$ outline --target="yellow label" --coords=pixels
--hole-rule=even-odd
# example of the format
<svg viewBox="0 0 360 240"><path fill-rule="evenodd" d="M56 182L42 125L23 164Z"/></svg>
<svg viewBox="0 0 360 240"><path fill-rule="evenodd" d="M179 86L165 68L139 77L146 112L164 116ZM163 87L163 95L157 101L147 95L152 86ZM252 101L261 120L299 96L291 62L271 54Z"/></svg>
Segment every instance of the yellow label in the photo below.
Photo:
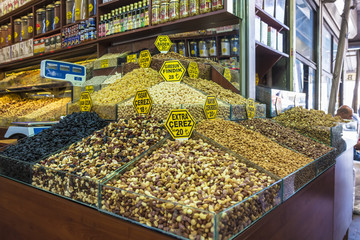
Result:
<svg viewBox="0 0 360 240"><path fill-rule="evenodd" d="M81 94L79 103L81 112L89 112L91 111L92 103L91 96L90 98L90 93L86 91L84 92L81 93Z"/></svg>
<svg viewBox="0 0 360 240"><path fill-rule="evenodd" d="M258 86L260 80L259 79L258 73L256 73L256 80L255 78L256 82L256 86Z"/></svg>
<svg viewBox="0 0 360 240"><path fill-rule="evenodd" d="M168 61L165 61L162 66L159 73L165 81L174 82L180 82L182 79L186 71L186 70L183 66L179 60L172 60Z"/></svg>
<svg viewBox="0 0 360 240"><path fill-rule="evenodd" d="M212 55L215 53L215 49L213 48L212 49L211 47L210 52Z"/></svg>
<svg viewBox="0 0 360 240"><path fill-rule="evenodd" d="M46 20L46 27L50 26L49 25L49 20Z"/></svg>
<svg viewBox="0 0 360 240"><path fill-rule="evenodd" d="M33 32L33 28L34 27L30 26L28 28L28 33L32 33Z"/></svg>
<svg viewBox="0 0 360 240"><path fill-rule="evenodd" d="M17 38L18 37L18 33L16 31L14 34L14 38Z"/></svg>
<svg viewBox="0 0 360 240"><path fill-rule="evenodd" d="M151 59L151 55L149 51L150 50L143 50L142 52L141 50L139 57L138 62L141 68L149 68L151 63L152 57Z"/></svg>
<svg viewBox="0 0 360 240"><path fill-rule="evenodd" d="M172 43L170 39L167 35L159 35L156 40L155 43L155 45L160 52L162 53L166 53L170 50Z"/></svg>
<svg viewBox="0 0 360 240"><path fill-rule="evenodd" d="M8 35L8 41L11 41L12 37L11 39L11 35Z"/></svg>
<svg viewBox="0 0 360 240"><path fill-rule="evenodd" d="M4 41L4 38L2 36L1 38L1 43L5 42Z"/></svg>
<svg viewBox="0 0 360 240"><path fill-rule="evenodd" d="M91 4L89 4L89 12L92 12L94 8L95 7Z"/></svg>
<svg viewBox="0 0 360 240"><path fill-rule="evenodd" d="M93 93L94 92L94 88L93 85L89 85L85 87L86 91L90 93Z"/></svg>
<svg viewBox="0 0 360 240"><path fill-rule="evenodd" d="M224 76L230 83L231 79L231 73L229 68L225 68L224 72Z"/></svg>
<svg viewBox="0 0 360 240"><path fill-rule="evenodd" d="M80 17L80 9L76 8L78 9L75 9L75 15L76 17Z"/></svg>
<svg viewBox="0 0 360 240"><path fill-rule="evenodd" d="M204 106L204 112L207 119L215 119L217 116L218 108L218 104L217 100L215 96L207 96Z"/></svg>
<svg viewBox="0 0 360 240"><path fill-rule="evenodd" d="M185 139L190 138L191 135L195 126L195 122L188 110L184 109L173 109L169 114L165 125L167 129L171 135L174 139Z"/></svg>
<svg viewBox="0 0 360 240"><path fill-rule="evenodd" d="M196 62L190 62L187 71L188 69L188 74L190 78L198 78L199 74L199 70L198 65Z"/></svg>
<svg viewBox="0 0 360 240"><path fill-rule="evenodd" d="M180 55L184 55L184 53L181 49L179 52Z"/></svg>
<svg viewBox="0 0 360 240"><path fill-rule="evenodd" d="M204 50L201 49L200 51L200 55L203 55L204 54Z"/></svg>
<svg viewBox="0 0 360 240"><path fill-rule="evenodd" d="M22 29L21 34L23 37L24 35L24 31Z"/></svg>
<svg viewBox="0 0 360 240"><path fill-rule="evenodd" d="M195 50L191 50L191 54L194 55L195 55Z"/></svg>
<svg viewBox="0 0 360 240"><path fill-rule="evenodd" d="M37 26L37 30L40 30L40 26Z"/></svg>
<svg viewBox="0 0 360 240"><path fill-rule="evenodd" d="M253 119L255 115L255 103L254 99L250 98L248 100L247 98L246 110L248 119Z"/></svg>
<svg viewBox="0 0 360 240"><path fill-rule="evenodd" d="M236 47L233 47L233 51L235 54L238 50Z"/></svg>
<svg viewBox="0 0 360 240"><path fill-rule="evenodd" d="M149 114L152 106L152 100L148 91L147 90L143 90L141 91L137 91L133 101L133 105L135 109L138 114Z"/></svg>
<svg viewBox="0 0 360 240"><path fill-rule="evenodd" d="M58 24L59 22L59 18L56 16L54 20L55 24Z"/></svg>
<svg viewBox="0 0 360 240"><path fill-rule="evenodd" d="M222 52L224 55L227 51L227 49L225 48L224 49L223 47Z"/></svg>
<svg viewBox="0 0 360 240"><path fill-rule="evenodd" d="M67 13L67 18L68 20L72 19L72 12L70 11L68 12Z"/></svg>
<svg viewBox="0 0 360 240"><path fill-rule="evenodd" d="M107 59L103 59L105 60L101 60L101 68L108 68L109 66L109 60Z"/></svg>
<svg viewBox="0 0 360 240"><path fill-rule="evenodd" d="M130 63L131 62L136 63L137 61L137 55L135 54L130 54L132 55L128 55L127 58L127 62Z"/></svg>

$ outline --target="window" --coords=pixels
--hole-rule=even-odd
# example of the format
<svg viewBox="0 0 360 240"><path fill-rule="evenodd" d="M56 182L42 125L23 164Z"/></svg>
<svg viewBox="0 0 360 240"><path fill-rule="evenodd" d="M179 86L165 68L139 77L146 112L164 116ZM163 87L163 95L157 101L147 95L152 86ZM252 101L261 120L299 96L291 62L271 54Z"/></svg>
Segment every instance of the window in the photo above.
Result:
<svg viewBox="0 0 360 240"><path fill-rule="evenodd" d="M322 68L329 73L331 73L331 67L332 61L333 61L331 48L332 44L332 37L329 31L328 31L326 27L323 27L322 44Z"/></svg>
<svg viewBox="0 0 360 240"><path fill-rule="evenodd" d="M316 12L306 0L296 0L296 44L297 52L301 54L304 57L313 61L315 61L315 41L316 39L314 31L315 27L315 18Z"/></svg>
<svg viewBox="0 0 360 240"><path fill-rule="evenodd" d="M315 108L315 70L297 59L296 62L296 73L294 79L294 90L295 92L299 92L306 93L306 107L309 108Z"/></svg>

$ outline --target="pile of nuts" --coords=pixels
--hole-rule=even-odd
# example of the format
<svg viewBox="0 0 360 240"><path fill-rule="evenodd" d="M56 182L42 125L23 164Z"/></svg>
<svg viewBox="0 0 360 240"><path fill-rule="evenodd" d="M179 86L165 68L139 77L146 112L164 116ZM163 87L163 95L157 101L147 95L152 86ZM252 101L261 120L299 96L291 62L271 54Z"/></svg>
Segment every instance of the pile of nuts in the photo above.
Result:
<svg viewBox="0 0 360 240"><path fill-rule="evenodd" d="M66 105L72 100L69 98L62 98L55 102L51 103L28 114L22 117L21 116L21 120L26 121L42 121L59 120L61 116L65 116L66 114Z"/></svg>
<svg viewBox="0 0 360 240"><path fill-rule="evenodd" d="M333 150L334 149L326 145L320 143L302 135L295 131L289 128L287 128L269 119L254 119L252 120L240 121L239 124L247 128L258 132L274 141L279 143L296 151L303 154L312 159L316 159L324 155Z"/></svg>
<svg viewBox="0 0 360 240"><path fill-rule="evenodd" d="M173 141L167 140L166 144L137 162L133 168L108 181L103 188L102 199L102 209L132 219L149 226L158 228L191 239L214 239L214 215L238 203L276 182L270 176L246 165L230 154L200 139L196 140L191 139L186 141ZM242 206L242 211L248 214L243 214L241 218L235 218L228 216L228 224L242 226L247 225L261 216L261 208L257 209L254 201L249 201L246 206ZM225 226L222 230L224 237L237 233L239 229L235 228L231 229ZM267 195L266 203L274 204L277 192Z"/></svg>
<svg viewBox="0 0 360 240"><path fill-rule="evenodd" d="M210 121L203 121L197 124L196 130L200 133L219 143L258 165L282 178L290 174L313 161L313 160L302 155L285 148L259 133L248 129L234 122L218 119Z"/></svg>
<svg viewBox="0 0 360 240"><path fill-rule="evenodd" d="M111 123L105 128L84 139L80 142L72 144L69 148L46 159L34 166L33 181L33 185L46 190L86 203L93 204L97 204L97 183L116 170L127 164L166 136L167 132L162 122L155 118L148 116L138 116L128 119L123 119L116 123ZM73 182L70 189L65 187L69 180ZM85 185L90 183L90 189Z"/></svg>
<svg viewBox="0 0 360 240"><path fill-rule="evenodd" d="M326 114L324 111L311 109L311 111L301 107L295 107L285 112L274 118L275 121L286 127L293 128L301 133L318 140L328 145L331 145L331 132L330 128L335 127L338 123L342 121L340 117L333 117L329 114Z"/></svg>
<svg viewBox="0 0 360 240"><path fill-rule="evenodd" d="M97 114L86 112L84 113L75 113L60 120L60 122L50 128L46 129L34 136L22 139L15 145L11 145L1 152L0 157L0 172L4 175L29 183L31 182L31 173L29 166L26 162L35 162L58 150L67 146L93 133L93 132L106 126L107 124L104 120L100 119Z"/></svg>
<svg viewBox="0 0 360 240"><path fill-rule="evenodd" d="M174 109L185 108L189 110L193 118L197 121L205 119L203 108L205 103L206 97L207 96L186 84L173 83L169 82L162 82L152 87L148 90L153 102L151 114L161 119L166 119L171 110ZM134 107L132 106L134 98L132 98L127 101L123 103L118 105L118 117L123 118L135 113ZM218 102L219 109L218 116L224 118L229 119L230 113L230 106L225 104L221 102Z"/></svg>

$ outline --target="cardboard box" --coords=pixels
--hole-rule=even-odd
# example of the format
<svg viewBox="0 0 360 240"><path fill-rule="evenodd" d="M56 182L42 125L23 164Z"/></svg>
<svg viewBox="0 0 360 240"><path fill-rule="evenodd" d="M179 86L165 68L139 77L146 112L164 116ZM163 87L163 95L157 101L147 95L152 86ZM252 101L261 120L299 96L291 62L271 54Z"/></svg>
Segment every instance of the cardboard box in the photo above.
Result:
<svg viewBox="0 0 360 240"><path fill-rule="evenodd" d="M277 33L276 29L272 28L273 27L268 27L268 40L267 45L272 48L275 49L277 49Z"/></svg>
<svg viewBox="0 0 360 240"><path fill-rule="evenodd" d="M276 0L275 14L275 18L281 22L282 23L286 22L285 21L285 12L286 4L286 0Z"/></svg>
<svg viewBox="0 0 360 240"><path fill-rule="evenodd" d="M3 48L4 62L8 62L11 61L11 50L10 46L5 47Z"/></svg>
<svg viewBox="0 0 360 240"><path fill-rule="evenodd" d="M282 52L285 50L283 49L284 43L283 44L284 39L283 34L279 32L277 32L277 50L281 52Z"/></svg>
<svg viewBox="0 0 360 240"><path fill-rule="evenodd" d="M20 45L19 43L15 43L17 44L13 44L11 47L10 45L11 49L11 61L13 61L19 59L20 53Z"/></svg>
<svg viewBox="0 0 360 240"><path fill-rule="evenodd" d="M264 0L264 11L265 11L269 14L274 17L275 7L275 0Z"/></svg>
<svg viewBox="0 0 360 240"><path fill-rule="evenodd" d="M262 21L261 22L261 37L260 35L261 43L262 43L266 45L268 41L268 24Z"/></svg>
<svg viewBox="0 0 360 240"><path fill-rule="evenodd" d="M259 16L255 16L255 40L261 42L261 18Z"/></svg>

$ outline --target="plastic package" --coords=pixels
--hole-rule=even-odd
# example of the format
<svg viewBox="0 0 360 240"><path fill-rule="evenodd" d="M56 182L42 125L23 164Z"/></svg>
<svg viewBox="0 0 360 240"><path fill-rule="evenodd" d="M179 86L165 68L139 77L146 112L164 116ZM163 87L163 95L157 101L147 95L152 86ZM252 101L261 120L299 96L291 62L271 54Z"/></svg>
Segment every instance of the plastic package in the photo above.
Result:
<svg viewBox="0 0 360 240"><path fill-rule="evenodd" d="M50 4L46 6L46 32L49 31L51 31L55 29L55 25L53 24L55 24L54 20L55 16L55 6L52 4Z"/></svg>

